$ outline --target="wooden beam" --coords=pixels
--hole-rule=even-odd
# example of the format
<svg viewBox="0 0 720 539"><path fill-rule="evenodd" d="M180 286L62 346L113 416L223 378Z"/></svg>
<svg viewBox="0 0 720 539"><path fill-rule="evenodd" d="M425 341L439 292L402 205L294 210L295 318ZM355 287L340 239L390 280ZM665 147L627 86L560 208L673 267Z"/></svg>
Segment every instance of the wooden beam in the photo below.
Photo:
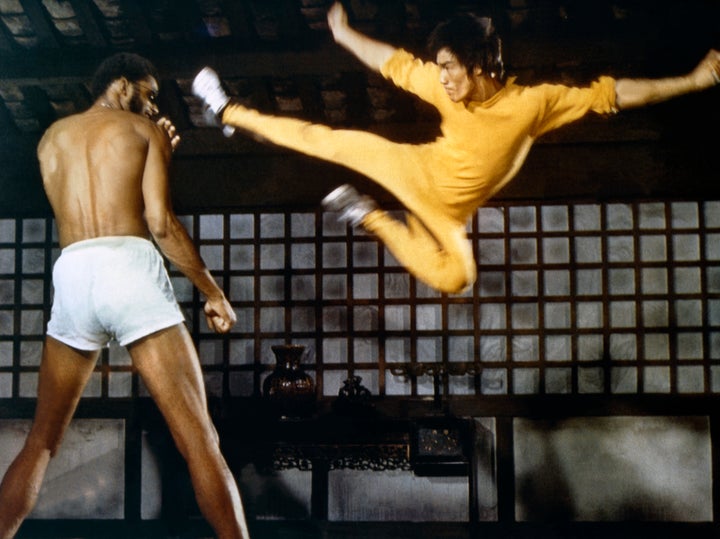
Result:
<svg viewBox="0 0 720 539"><path fill-rule="evenodd" d="M312 52L291 52L280 54L270 52L218 54L200 51L176 50L170 53L164 51L147 55L162 73L177 79L192 79L203 66L210 65L217 69L223 78L262 77L276 76L280 74L307 75L329 75L348 70L348 66L355 65L357 70L364 69L352 61L347 53L334 49ZM89 78L100 61L106 57L106 51L93 50L81 52L74 56L72 64L65 61L66 52L24 52L14 55L0 57L0 79L18 84L25 84L40 81L52 83L83 82Z"/></svg>
<svg viewBox="0 0 720 539"><path fill-rule="evenodd" d="M152 33L146 19L139 6L140 0L119 0L122 9L128 20L130 28L136 41L141 48L152 44Z"/></svg>
<svg viewBox="0 0 720 539"><path fill-rule="evenodd" d="M6 25L0 20L0 51L5 55L11 54L15 52L15 44L13 40L11 35L7 29Z"/></svg>
<svg viewBox="0 0 720 539"><path fill-rule="evenodd" d="M69 0L78 20L78 22L84 33L88 41L88 46L103 48L107 46L107 41L104 36L100 25L97 21L90 7L88 2L81 0Z"/></svg>
<svg viewBox="0 0 720 539"><path fill-rule="evenodd" d="M249 41L249 36L254 35L254 31L250 29L249 6L247 6L247 0L240 1L236 0L222 0L222 12L227 17L233 37L236 42Z"/></svg>
<svg viewBox="0 0 720 539"><path fill-rule="evenodd" d="M4 139L8 139L13 136L17 136L19 132L10 113L2 100L0 100L0 132L5 134ZM0 154L5 147L5 142L0 138ZM2 160L1 156L0 160Z"/></svg>
<svg viewBox="0 0 720 539"><path fill-rule="evenodd" d="M58 119L54 109L49 102L47 94L38 86L21 87L24 98L25 104L34 114L43 130L53 122Z"/></svg>
<svg viewBox="0 0 720 539"><path fill-rule="evenodd" d="M56 30L50 22L48 13L38 0L19 0L23 10L29 19L38 38L38 47L42 49L57 49L60 45L56 37Z"/></svg>

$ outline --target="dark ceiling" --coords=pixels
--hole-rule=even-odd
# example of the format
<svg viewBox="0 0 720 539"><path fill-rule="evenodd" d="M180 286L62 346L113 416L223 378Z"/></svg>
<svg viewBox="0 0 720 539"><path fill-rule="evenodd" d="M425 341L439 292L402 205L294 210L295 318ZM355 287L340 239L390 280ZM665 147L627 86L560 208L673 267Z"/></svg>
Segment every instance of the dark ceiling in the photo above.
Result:
<svg viewBox="0 0 720 539"><path fill-rule="evenodd" d="M315 206L329 188L343 181L365 181L348 171L263 144L239 133L227 139L210 122L189 90L193 75L205 64L217 68L231 94L264 111L295 116L336 126L368 129L398 140L426 140L437 132L433 111L367 70L332 41L325 22L329 0L0 0L0 215L46 213L34 151L43 130L56 118L83 110L91 104L86 84L99 61L116 50L130 50L147 56L160 68L162 88L159 102L163 112L174 120L183 139L174 159L176 208L183 210L236 206ZM711 47L720 47L720 0L701 0L349 0L345 2L353 26L378 38L423 54L424 39L435 24L456 9L492 14L505 36L505 58L508 71L524 83L544 81L582 84L603 73L618 76L664 76L688 72ZM515 182L499 195L503 198L611 198L720 196L716 162L720 119L720 91L715 89L639 111L629 111L609 119L587 118L539 140Z"/></svg>

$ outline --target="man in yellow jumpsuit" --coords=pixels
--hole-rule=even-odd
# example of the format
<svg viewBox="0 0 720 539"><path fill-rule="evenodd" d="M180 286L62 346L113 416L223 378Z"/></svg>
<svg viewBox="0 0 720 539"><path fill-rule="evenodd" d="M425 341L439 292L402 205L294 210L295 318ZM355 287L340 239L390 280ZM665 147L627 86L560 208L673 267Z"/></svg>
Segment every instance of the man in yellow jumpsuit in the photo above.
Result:
<svg viewBox="0 0 720 539"><path fill-rule="evenodd" d="M218 115L222 123L258 134L272 143L345 166L367 176L393 194L407 209L404 223L378 208L374 201L345 184L324 197L324 208L341 212L341 218L376 235L403 266L419 280L444 293L461 293L476 280L476 266L465 226L475 211L514 177L524 161L533 142L542 134L583 117L587 113L610 114L712 87L720 82L720 52L713 50L686 76L657 79L617 79L602 77L583 89L553 83L524 87L505 77L500 40L490 19L465 15L440 24L433 32L428 43L437 61L423 62L406 51L371 38L351 28L344 7L337 1L329 10L327 20L334 39L366 65L397 85L436 107L441 117L441 136L427 144L397 143L364 131L335 129L298 120L262 114L231 101L222 88L217 74L208 67L200 71L193 84L193 90Z"/></svg>

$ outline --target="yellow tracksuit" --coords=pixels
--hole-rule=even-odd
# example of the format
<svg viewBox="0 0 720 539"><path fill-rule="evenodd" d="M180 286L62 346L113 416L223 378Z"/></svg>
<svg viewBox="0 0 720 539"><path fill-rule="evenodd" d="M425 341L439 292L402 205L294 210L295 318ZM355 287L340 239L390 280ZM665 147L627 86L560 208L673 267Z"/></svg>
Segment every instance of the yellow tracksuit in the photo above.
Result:
<svg viewBox="0 0 720 539"><path fill-rule="evenodd" d="M363 221L363 226L378 237L401 264L418 279L441 292L459 293L476 280L476 265L466 233L467 221L479 207L511 180L524 161L532 144L540 135L580 118L590 111L603 114L615 112L614 78L602 77L585 89L556 84L522 86L509 79L502 90L485 102L455 103L450 100L439 81L440 69L436 64L419 60L400 48L384 65L381 73L399 87L415 94L438 109L441 119L441 134L436 140L423 144L397 143L364 131L336 129L295 119L263 114L232 103L223 111L222 122L257 134L270 142L353 169L381 185L396 197L407 209L406 222L398 221L382 210L372 211Z"/></svg>

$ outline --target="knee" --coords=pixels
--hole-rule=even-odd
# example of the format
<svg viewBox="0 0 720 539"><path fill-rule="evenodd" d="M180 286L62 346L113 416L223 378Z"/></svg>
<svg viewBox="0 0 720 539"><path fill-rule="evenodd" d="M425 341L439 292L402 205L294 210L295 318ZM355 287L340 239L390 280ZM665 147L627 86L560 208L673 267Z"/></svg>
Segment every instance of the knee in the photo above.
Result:
<svg viewBox="0 0 720 539"><path fill-rule="evenodd" d="M454 249L449 249L449 260L444 273L441 291L446 293L455 294L462 294L468 291L473 285L477 278L477 267L470 242L465 238L464 228L457 231L457 242Z"/></svg>
<svg viewBox="0 0 720 539"><path fill-rule="evenodd" d="M477 273L474 264L470 265L459 265L452 269L448 268L439 280L434 287L441 292L451 294L462 294L467 292L473 285L477 278Z"/></svg>
<svg viewBox="0 0 720 539"><path fill-rule="evenodd" d="M442 292L450 294L463 294L473 287L475 280L475 276L470 276L466 274L460 274L443 280L437 288Z"/></svg>

